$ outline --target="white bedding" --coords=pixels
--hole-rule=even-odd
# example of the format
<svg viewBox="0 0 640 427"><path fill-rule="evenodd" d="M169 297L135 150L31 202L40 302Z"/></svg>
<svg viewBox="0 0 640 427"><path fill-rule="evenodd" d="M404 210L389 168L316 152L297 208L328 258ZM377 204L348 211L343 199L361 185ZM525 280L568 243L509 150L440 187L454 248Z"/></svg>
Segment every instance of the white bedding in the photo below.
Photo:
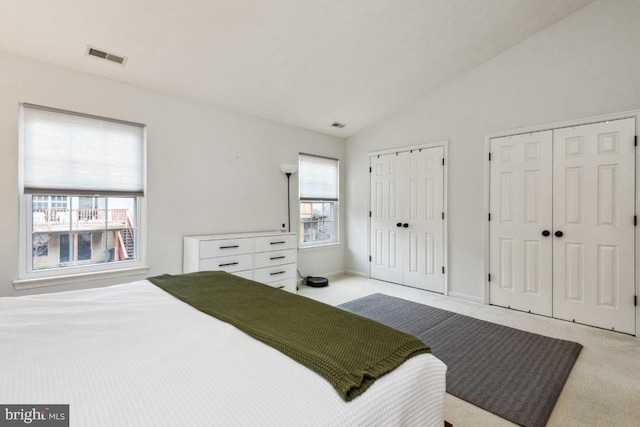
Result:
<svg viewBox="0 0 640 427"><path fill-rule="evenodd" d="M360 397L346 404L326 380L272 348L255 340L234 327L196 310L166 293L146 280L112 287L14 298L0 298L0 404L70 404L70 421L72 426L399 426L442 426L446 366L432 355L415 356L379 380Z"/></svg>

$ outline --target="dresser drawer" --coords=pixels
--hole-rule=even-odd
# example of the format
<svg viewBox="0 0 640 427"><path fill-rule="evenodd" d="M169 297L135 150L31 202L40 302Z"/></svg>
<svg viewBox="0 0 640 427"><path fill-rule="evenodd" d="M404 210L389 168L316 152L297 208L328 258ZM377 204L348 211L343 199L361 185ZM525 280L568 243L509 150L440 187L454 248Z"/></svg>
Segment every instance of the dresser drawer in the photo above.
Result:
<svg viewBox="0 0 640 427"><path fill-rule="evenodd" d="M264 285L284 290L295 293L296 291L297 284L296 282L296 278L287 278L289 279L285 279L274 282L270 282Z"/></svg>
<svg viewBox="0 0 640 427"><path fill-rule="evenodd" d="M241 255L237 255L213 258L201 259L199 263L199 271L210 270L220 270L232 273L245 270L251 270L253 267L253 263L252 254L245 254Z"/></svg>
<svg viewBox="0 0 640 427"><path fill-rule="evenodd" d="M271 267L262 268L254 270L254 280L258 282L264 283L268 283L290 278L296 278L296 264L288 264L286 265L282 265Z"/></svg>
<svg viewBox="0 0 640 427"><path fill-rule="evenodd" d="M259 252L276 251L290 249L297 249L297 236L295 235L286 234L280 235L277 234L272 236L261 236L255 238L255 252Z"/></svg>
<svg viewBox="0 0 640 427"><path fill-rule="evenodd" d="M260 268L279 265L287 264L296 262L296 256L297 254L295 249L289 249L285 250L281 250L269 252L265 252L255 253L254 268Z"/></svg>
<svg viewBox="0 0 640 427"><path fill-rule="evenodd" d="M206 240L200 242L200 259L220 257L243 254L249 254L253 252L253 238L238 238L236 239L226 239Z"/></svg>

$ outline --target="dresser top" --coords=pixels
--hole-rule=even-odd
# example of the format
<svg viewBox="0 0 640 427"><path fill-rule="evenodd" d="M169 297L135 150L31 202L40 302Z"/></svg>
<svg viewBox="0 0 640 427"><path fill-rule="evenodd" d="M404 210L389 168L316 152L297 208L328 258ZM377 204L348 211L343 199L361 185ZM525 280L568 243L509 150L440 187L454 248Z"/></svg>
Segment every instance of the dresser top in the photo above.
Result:
<svg viewBox="0 0 640 427"><path fill-rule="evenodd" d="M186 239L202 240L219 239L233 239L240 238L263 237L275 236L294 235L295 237L296 233L294 232L284 232L277 230L273 231L253 232L223 234L196 235L183 237Z"/></svg>

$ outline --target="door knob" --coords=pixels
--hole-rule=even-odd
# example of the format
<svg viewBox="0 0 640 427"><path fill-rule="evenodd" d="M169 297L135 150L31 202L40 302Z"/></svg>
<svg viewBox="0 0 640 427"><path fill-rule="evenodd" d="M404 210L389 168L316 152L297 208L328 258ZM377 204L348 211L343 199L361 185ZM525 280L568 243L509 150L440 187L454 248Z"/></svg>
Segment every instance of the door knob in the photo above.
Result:
<svg viewBox="0 0 640 427"><path fill-rule="evenodd" d="M550 235L550 231L548 230L543 230L541 234L546 237Z"/></svg>
<svg viewBox="0 0 640 427"><path fill-rule="evenodd" d="M405 228L406 228L410 225L408 223L404 223L402 226Z"/></svg>
<svg viewBox="0 0 640 427"><path fill-rule="evenodd" d="M554 233L556 237L561 237L563 236L563 232L561 231L557 231Z"/></svg>
<svg viewBox="0 0 640 427"><path fill-rule="evenodd" d="M396 226L398 227L402 227L402 223L397 223Z"/></svg>

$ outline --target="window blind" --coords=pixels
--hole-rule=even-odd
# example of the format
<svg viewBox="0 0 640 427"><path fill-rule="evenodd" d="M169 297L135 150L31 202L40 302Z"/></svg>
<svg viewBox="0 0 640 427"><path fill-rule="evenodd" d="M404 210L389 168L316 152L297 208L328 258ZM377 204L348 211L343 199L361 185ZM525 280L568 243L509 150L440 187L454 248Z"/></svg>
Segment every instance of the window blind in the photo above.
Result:
<svg viewBox="0 0 640 427"><path fill-rule="evenodd" d="M299 157L299 189L300 200L315 200L338 201L339 193L339 161L335 159L305 154L301 153Z"/></svg>
<svg viewBox="0 0 640 427"><path fill-rule="evenodd" d="M69 195L90 194L141 196L144 194L144 149L145 127L141 125L24 104L22 108L22 146L23 168L23 186L25 194L65 194Z"/></svg>

